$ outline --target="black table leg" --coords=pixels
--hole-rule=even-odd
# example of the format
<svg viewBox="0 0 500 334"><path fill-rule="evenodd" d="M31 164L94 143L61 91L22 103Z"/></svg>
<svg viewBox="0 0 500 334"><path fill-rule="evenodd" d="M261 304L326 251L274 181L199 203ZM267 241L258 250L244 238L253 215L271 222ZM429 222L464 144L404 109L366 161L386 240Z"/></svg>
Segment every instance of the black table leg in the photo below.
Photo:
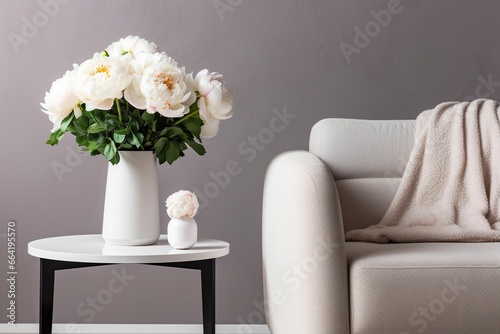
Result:
<svg viewBox="0 0 500 334"><path fill-rule="evenodd" d="M44 259L40 259L40 307L39 334L52 334L53 312L54 288L55 274L56 270L70 269L88 267L108 265L113 263L89 263L69 262ZM203 334L215 334L215 259L208 259L199 261L172 263L150 263L150 265L173 267L193 269L201 270L202 292L203 330Z"/></svg>
<svg viewBox="0 0 500 334"><path fill-rule="evenodd" d="M69 262L45 259L41 258L40 261L40 304L39 327L39 334L52 334L53 316L54 287L55 279L55 271L60 270L108 265L104 263L89 263Z"/></svg>
<svg viewBox="0 0 500 334"><path fill-rule="evenodd" d="M202 293L203 315L203 334L215 334L215 267L215 259L210 259L203 262L201 269L202 283Z"/></svg>
<svg viewBox="0 0 500 334"><path fill-rule="evenodd" d="M55 264L53 261L45 259L40 259L40 303L39 326L39 334L52 334L53 310L54 288L55 268Z"/></svg>

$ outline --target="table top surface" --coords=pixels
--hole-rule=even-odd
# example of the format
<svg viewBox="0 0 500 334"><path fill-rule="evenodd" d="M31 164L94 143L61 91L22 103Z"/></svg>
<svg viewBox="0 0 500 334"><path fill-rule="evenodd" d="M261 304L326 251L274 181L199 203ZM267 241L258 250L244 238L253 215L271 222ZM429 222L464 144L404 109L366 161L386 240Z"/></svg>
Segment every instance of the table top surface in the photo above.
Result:
<svg viewBox="0 0 500 334"><path fill-rule="evenodd" d="M143 246L114 246L106 244L100 234L94 234L90 235L79 235L63 236L41 239L33 241L28 244L28 253L33 256L45 259L74 262L95 263L157 263L180 262L203 260L216 258L224 256L229 253L229 243L223 241L212 239L200 239L192 248L185 250L178 250L169 245L167 239L167 235L161 235L157 243L153 245Z"/></svg>

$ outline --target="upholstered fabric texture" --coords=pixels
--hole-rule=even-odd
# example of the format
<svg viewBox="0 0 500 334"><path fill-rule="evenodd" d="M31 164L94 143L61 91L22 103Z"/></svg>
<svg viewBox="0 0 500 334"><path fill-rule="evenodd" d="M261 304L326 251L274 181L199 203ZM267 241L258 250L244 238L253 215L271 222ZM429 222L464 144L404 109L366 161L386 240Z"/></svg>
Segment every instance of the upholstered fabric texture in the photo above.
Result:
<svg viewBox="0 0 500 334"><path fill-rule="evenodd" d="M396 334L409 333L456 334L467 333L496 334L500 332L500 243L421 243L399 244L379 244L363 242L347 242L346 246L349 265L351 333L366 334L392 333Z"/></svg>
<svg viewBox="0 0 500 334"><path fill-rule="evenodd" d="M340 206L336 189L329 169L317 156L305 151L293 151L281 154L272 161L268 169L264 188L263 207L263 255L264 291L267 323L273 334L313 333L318 334L349 333L347 266Z"/></svg>
<svg viewBox="0 0 500 334"><path fill-rule="evenodd" d="M413 147L416 125L415 120L397 120L381 121L345 119L323 119L314 125L311 131L309 147L309 151L320 158L329 168L337 185L343 214L343 223L345 231L367 227L379 222L388 208L397 190Z"/></svg>
<svg viewBox="0 0 500 334"><path fill-rule="evenodd" d="M471 102L448 102L440 104L434 108L423 112L417 117L416 141L399 187L391 204L381 221L377 224L366 229L349 231L345 238L352 241L399 242L460 241L465 242L500 241L500 111L498 103L492 100L479 99Z"/></svg>
<svg viewBox="0 0 500 334"><path fill-rule="evenodd" d="M403 173L414 144L416 120L388 121L357 120L351 119L323 119L314 125L311 131L309 147L309 151L319 157L330 169L336 181L347 179L401 177Z"/></svg>

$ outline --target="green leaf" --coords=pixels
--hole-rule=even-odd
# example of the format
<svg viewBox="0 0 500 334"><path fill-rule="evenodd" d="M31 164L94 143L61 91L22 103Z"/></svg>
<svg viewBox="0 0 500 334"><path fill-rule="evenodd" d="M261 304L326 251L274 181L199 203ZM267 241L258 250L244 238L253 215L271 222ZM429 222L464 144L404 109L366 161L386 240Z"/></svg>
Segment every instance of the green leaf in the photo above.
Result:
<svg viewBox="0 0 500 334"><path fill-rule="evenodd" d="M161 152L155 152L156 156L158 159L158 161L160 165L166 162L166 150L165 150Z"/></svg>
<svg viewBox="0 0 500 334"><path fill-rule="evenodd" d="M99 144L103 141L105 137L102 134L98 133L89 133L87 136L87 138L89 142L93 142L97 144Z"/></svg>
<svg viewBox="0 0 500 334"><path fill-rule="evenodd" d="M96 116L97 121L100 123L105 123L105 116L110 112L105 110L95 109L94 112Z"/></svg>
<svg viewBox="0 0 500 334"><path fill-rule="evenodd" d="M88 127L89 127L89 121L88 117L84 114L83 114L73 122L77 131L81 133L82 132L86 132Z"/></svg>
<svg viewBox="0 0 500 334"><path fill-rule="evenodd" d="M117 134L116 131L113 135L113 138L115 142L120 144L121 143L125 140L126 135L124 134Z"/></svg>
<svg viewBox="0 0 500 334"><path fill-rule="evenodd" d="M49 138L46 143L52 146L57 145L64 134L60 129L59 129L54 132L50 134Z"/></svg>
<svg viewBox="0 0 500 334"><path fill-rule="evenodd" d="M199 117L191 117L182 123L187 129L189 131L198 139L200 139L201 128L203 124L203 123Z"/></svg>
<svg viewBox="0 0 500 334"><path fill-rule="evenodd" d="M173 127L167 127L162 130L159 135L159 137L163 137L165 136L169 138L179 137L178 140L179 141L183 141L187 139L188 137L184 132L184 130L178 127L177 127L171 126Z"/></svg>
<svg viewBox="0 0 500 334"><path fill-rule="evenodd" d="M130 133L131 131L130 127L128 125L126 128L115 130L114 133L120 135L126 135Z"/></svg>
<svg viewBox="0 0 500 334"><path fill-rule="evenodd" d="M138 132L139 133L134 133L138 140L141 146L142 146L142 144L144 140L144 135L142 133Z"/></svg>
<svg viewBox="0 0 500 334"><path fill-rule="evenodd" d="M163 128L161 132L160 132L158 136L161 137L167 136L166 135L169 128L168 127L164 127L166 128Z"/></svg>
<svg viewBox="0 0 500 334"><path fill-rule="evenodd" d="M119 163L120 159L120 154L118 153L110 160L108 160L112 163L110 164L117 165L115 164Z"/></svg>
<svg viewBox="0 0 500 334"><path fill-rule="evenodd" d="M151 114L147 112L143 112L142 116L141 114L142 121L143 119L145 123L150 124L148 123L153 123L155 119L155 114Z"/></svg>
<svg viewBox="0 0 500 334"><path fill-rule="evenodd" d="M166 160L170 165L176 160L180 157L180 153L181 153L179 146L180 145L176 142L169 142L167 146L166 153Z"/></svg>
<svg viewBox="0 0 500 334"><path fill-rule="evenodd" d="M98 133L105 130L105 128L103 126L98 123L94 123L88 127L87 132L92 134L93 133Z"/></svg>
<svg viewBox="0 0 500 334"><path fill-rule="evenodd" d="M112 141L110 141L106 146L103 153L106 158L110 161L114 158L117 153L117 150L114 142Z"/></svg>
<svg viewBox="0 0 500 334"><path fill-rule="evenodd" d="M160 137L155 143L154 148L155 152L160 152L164 150L168 141L165 137Z"/></svg>
<svg viewBox="0 0 500 334"><path fill-rule="evenodd" d="M67 130L68 126L72 121L74 118L74 112L71 112L66 118L65 117L61 123L60 130L60 131L65 132Z"/></svg>
<svg viewBox="0 0 500 334"><path fill-rule="evenodd" d="M98 151L99 153L103 153L105 148L107 145L105 141L102 141L98 143L89 141L88 146L87 146L91 152Z"/></svg>
<svg viewBox="0 0 500 334"><path fill-rule="evenodd" d="M112 128L116 128L120 125L120 121L118 116L116 115L111 114L107 114L105 117L105 122Z"/></svg>
<svg viewBox="0 0 500 334"><path fill-rule="evenodd" d="M139 132L140 126L139 127L139 122L138 122L135 120L131 120L130 122L130 126L133 132Z"/></svg>
<svg viewBox="0 0 500 334"><path fill-rule="evenodd" d="M76 136L76 141L79 146L88 147L89 143L86 134L82 135Z"/></svg>
<svg viewBox="0 0 500 334"><path fill-rule="evenodd" d="M172 138L179 135L184 134L184 132L181 128L177 127L169 127L166 132L166 136L169 138Z"/></svg>
<svg viewBox="0 0 500 334"><path fill-rule="evenodd" d="M203 145L195 142L196 141L187 140L186 142L197 154L201 156L205 154L206 152L206 151Z"/></svg>
<svg viewBox="0 0 500 334"><path fill-rule="evenodd" d="M95 109L95 110L87 112L88 117L94 121L94 122L99 123L99 124L104 123L105 117L105 116L99 109Z"/></svg>
<svg viewBox="0 0 500 334"><path fill-rule="evenodd" d="M143 124L144 122L142 118L138 109L135 109L130 115L130 121L129 123L132 130L133 131L137 133Z"/></svg>
<svg viewBox="0 0 500 334"><path fill-rule="evenodd" d="M131 132L126 136L126 140L132 145L137 147L138 149L141 145L141 143L140 143L138 138L137 137L134 133L135 132Z"/></svg>
<svg viewBox="0 0 500 334"><path fill-rule="evenodd" d="M120 145L120 149L128 149L132 148L132 145L126 142L125 142Z"/></svg>

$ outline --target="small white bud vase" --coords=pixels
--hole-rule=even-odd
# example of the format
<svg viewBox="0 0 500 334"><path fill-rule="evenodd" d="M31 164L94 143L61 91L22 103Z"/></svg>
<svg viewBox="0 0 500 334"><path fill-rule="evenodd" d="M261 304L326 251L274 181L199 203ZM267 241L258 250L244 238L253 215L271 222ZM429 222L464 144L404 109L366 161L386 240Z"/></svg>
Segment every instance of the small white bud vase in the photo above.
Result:
<svg viewBox="0 0 500 334"><path fill-rule="evenodd" d="M173 248L178 249L188 249L192 247L197 241L197 235L198 233L197 224L194 218L188 218L172 218L168 224L167 231L167 238L169 243Z"/></svg>

